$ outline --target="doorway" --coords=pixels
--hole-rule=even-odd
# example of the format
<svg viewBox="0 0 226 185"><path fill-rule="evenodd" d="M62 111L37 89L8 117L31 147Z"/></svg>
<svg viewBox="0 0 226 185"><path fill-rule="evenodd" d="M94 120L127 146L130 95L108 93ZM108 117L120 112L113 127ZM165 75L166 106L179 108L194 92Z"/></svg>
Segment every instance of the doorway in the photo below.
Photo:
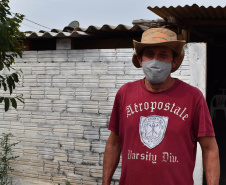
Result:
<svg viewBox="0 0 226 185"><path fill-rule="evenodd" d="M207 44L207 101L210 111L212 106L216 106L216 102L217 101L212 98L216 95L226 96L226 60L225 56L226 48L226 43L216 43L212 44ZM220 185L225 185L226 183L226 133L226 117L225 113L223 109L219 110L215 110L215 114L212 117L213 124L216 136L216 138L219 148L220 159L221 171ZM224 102L225 108L226 106L226 102ZM204 184L206 184L205 181L204 179Z"/></svg>

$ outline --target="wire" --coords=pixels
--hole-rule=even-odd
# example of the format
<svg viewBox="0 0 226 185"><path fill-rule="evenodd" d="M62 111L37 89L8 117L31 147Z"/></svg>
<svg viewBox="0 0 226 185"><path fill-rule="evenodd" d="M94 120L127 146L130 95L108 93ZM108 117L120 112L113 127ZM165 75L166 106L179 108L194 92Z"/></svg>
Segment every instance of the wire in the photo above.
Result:
<svg viewBox="0 0 226 185"><path fill-rule="evenodd" d="M24 18L26 20L40 26L51 30L51 28L44 26L35 22L28 19Z"/></svg>
<svg viewBox="0 0 226 185"><path fill-rule="evenodd" d="M51 28L47 27L35 22L28 19L24 17L23 19L28 21L32 23L40 26L51 30ZM11 12L11 13L16 15L16 13Z"/></svg>
<svg viewBox="0 0 226 185"><path fill-rule="evenodd" d="M20 23L26 26L34 29L39 30L39 29L26 24L22 23Z"/></svg>

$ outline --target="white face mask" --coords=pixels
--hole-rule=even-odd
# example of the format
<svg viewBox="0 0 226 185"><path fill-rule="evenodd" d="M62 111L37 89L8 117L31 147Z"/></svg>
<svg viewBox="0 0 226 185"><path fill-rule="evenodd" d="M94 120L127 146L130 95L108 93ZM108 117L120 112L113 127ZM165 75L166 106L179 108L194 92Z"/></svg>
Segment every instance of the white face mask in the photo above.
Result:
<svg viewBox="0 0 226 185"><path fill-rule="evenodd" d="M159 84L165 82L165 81L169 75L172 69L172 63L164 62L157 60L149 60L151 61L146 61L142 62L142 68L144 73L147 80L150 84Z"/></svg>

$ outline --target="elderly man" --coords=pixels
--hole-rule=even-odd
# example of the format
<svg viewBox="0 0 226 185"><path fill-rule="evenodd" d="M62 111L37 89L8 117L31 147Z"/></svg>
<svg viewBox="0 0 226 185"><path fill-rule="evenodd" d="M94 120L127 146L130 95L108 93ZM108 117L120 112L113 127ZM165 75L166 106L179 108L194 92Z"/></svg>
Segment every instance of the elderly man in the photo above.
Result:
<svg viewBox="0 0 226 185"><path fill-rule="evenodd" d="M109 124L110 135L106 145L103 169L103 185L109 185L115 170L122 154L122 161L120 185L193 185L193 171L195 166L197 142L199 142L201 146L203 154L203 165L208 185L215 185L219 184L219 155L213 127L206 102L202 94L198 89L187 84L177 79L171 77L171 73L177 70L181 64L184 56L184 52L183 47L186 41L177 40L177 35L172 31L162 28L151 28L143 33L141 42L134 41L135 52L132 61L136 68L142 67L145 78L131 83L126 84L120 88L116 96Z"/></svg>

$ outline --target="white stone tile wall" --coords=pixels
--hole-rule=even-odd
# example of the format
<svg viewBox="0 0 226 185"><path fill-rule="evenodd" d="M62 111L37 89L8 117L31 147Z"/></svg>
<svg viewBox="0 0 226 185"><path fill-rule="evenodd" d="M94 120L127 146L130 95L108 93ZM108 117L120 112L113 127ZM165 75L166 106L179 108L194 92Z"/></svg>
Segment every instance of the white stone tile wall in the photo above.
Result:
<svg viewBox="0 0 226 185"><path fill-rule="evenodd" d="M98 50L72 50L50 51L28 51L24 52L23 59L16 59L16 67L22 69L23 73L19 87L16 89L14 94L23 94L26 104L19 103L17 111L11 108L8 112L4 113L3 104L0 105L0 112L2 119L0 129L0 133L4 132L6 133L11 132L15 136L12 140L20 143L14 147L13 154L21 156L12 164L15 170L12 175L15 183L23 185L34 185L66 184L66 180L72 184L100 185L101 181L104 149L109 133L107 128L116 92L124 83L142 78L144 77L141 69L137 69L133 66L131 60L134 49L100 49ZM173 75L181 78L185 81L189 82L189 64L186 56L182 67ZM117 184L120 177L120 168L118 168L114 176L114 180L111 184Z"/></svg>

